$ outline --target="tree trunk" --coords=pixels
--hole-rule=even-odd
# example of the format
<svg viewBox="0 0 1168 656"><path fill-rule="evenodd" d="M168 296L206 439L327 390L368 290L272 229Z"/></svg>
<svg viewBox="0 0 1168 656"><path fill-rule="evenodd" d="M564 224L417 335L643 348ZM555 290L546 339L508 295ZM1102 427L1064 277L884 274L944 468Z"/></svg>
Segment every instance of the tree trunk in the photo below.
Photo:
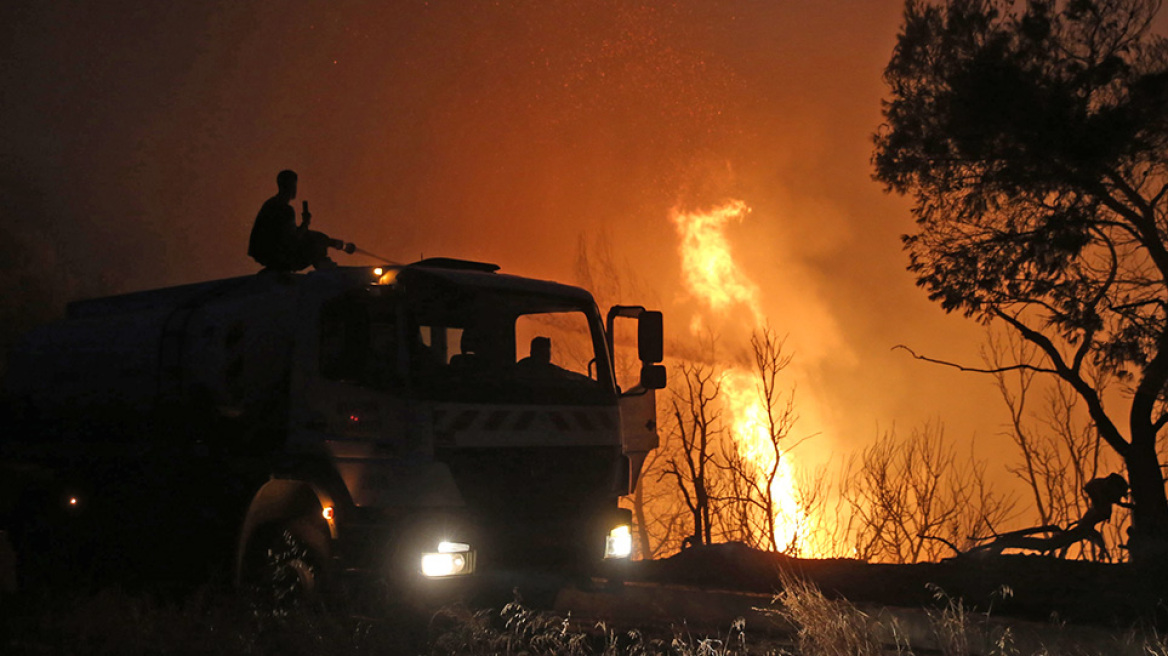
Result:
<svg viewBox="0 0 1168 656"><path fill-rule="evenodd" d="M711 544L711 534L709 504L709 496L704 483L703 478L700 485L695 485L695 496L697 499L697 506L698 510L695 514L695 535L698 540L698 544Z"/></svg>
<svg viewBox="0 0 1168 656"><path fill-rule="evenodd" d="M1132 443L1124 457L1131 489L1132 511L1132 524L1128 546L1131 560L1138 563L1163 563L1168 556L1168 498L1165 493L1165 481L1155 449L1155 440L1133 435Z"/></svg>
<svg viewBox="0 0 1168 656"><path fill-rule="evenodd" d="M644 489L644 483L642 480L634 492L633 503L633 507L634 523L637 528L639 547L640 545L640 558L646 560L651 560L652 556L649 532L645 514Z"/></svg>

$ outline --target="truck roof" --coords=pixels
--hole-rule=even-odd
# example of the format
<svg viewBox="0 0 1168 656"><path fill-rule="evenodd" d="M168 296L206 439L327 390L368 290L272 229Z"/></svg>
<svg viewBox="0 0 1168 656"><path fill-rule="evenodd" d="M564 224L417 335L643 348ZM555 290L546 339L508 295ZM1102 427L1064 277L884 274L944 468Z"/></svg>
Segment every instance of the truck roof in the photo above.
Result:
<svg viewBox="0 0 1168 656"><path fill-rule="evenodd" d="M486 264L484 268L436 266L429 264L429 259L401 267L398 273L398 279L407 284L413 278L444 280L461 287L468 287L506 291L569 299L576 302L588 304L595 303L592 295L584 289L555 282L497 273Z"/></svg>
<svg viewBox="0 0 1168 656"><path fill-rule="evenodd" d="M280 284L295 284L312 279L323 279L347 285L369 284L377 280L376 268L396 272L398 281L408 284L411 278L448 281L454 285L563 298L586 304L595 302L590 293L581 288L554 282L498 273L498 265L445 258L430 258L412 264L357 267L339 267L303 273L279 273L265 270L252 275L235 277L71 302L67 306L67 318L86 318L188 305L196 306L216 297L247 287Z"/></svg>
<svg viewBox="0 0 1168 656"><path fill-rule="evenodd" d="M67 318L82 318L102 316L110 314L135 312L162 307L174 307L189 303L242 286L255 278L255 276L238 277L135 292L120 295L73 301L66 306L66 314Z"/></svg>

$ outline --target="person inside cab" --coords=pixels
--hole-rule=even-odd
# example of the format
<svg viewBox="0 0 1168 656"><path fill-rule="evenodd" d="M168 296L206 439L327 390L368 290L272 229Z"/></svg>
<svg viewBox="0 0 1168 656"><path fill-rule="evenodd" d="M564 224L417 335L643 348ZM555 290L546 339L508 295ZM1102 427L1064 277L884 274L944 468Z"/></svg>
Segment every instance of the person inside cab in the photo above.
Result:
<svg viewBox="0 0 1168 656"><path fill-rule="evenodd" d="M551 341L549 337L543 336L538 336L531 339L529 355L516 363L519 370L527 374L546 374L559 372L563 370L551 362L552 356Z"/></svg>

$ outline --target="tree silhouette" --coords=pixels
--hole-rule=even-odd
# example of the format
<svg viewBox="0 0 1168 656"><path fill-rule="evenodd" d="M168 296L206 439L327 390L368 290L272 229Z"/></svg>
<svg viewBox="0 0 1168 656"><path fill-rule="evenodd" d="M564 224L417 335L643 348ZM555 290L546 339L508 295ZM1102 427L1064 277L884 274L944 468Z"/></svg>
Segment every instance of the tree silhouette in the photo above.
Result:
<svg viewBox="0 0 1168 656"><path fill-rule="evenodd" d="M681 363L678 369L684 385L673 394L670 404L672 419L666 432L663 448L669 452L660 477L672 477L692 519L692 533L682 544L694 546L713 543L713 501L716 495L711 495L715 471L712 463L716 455L715 447L723 434L721 411L713 405L720 393L721 386L713 367L697 362Z"/></svg>
<svg viewBox="0 0 1168 656"><path fill-rule="evenodd" d="M774 496L775 486L783 472L783 457L793 446L790 435L798 419L794 402L794 390L784 395L779 386L779 377L789 366L794 356L784 351L785 338L780 338L767 326L752 333L750 353L752 364L751 375L762 410L759 447L764 450L763 464L750 461L742 454L733 439L723 441L724 448L717 465L722 471L725 484L717 499L727 522L738 527L738 539L762 549L774 552L794 550L795 544L779 543L777 533L780 521L796 521L798 517L779 517L782 510Z"/></svg>
<svg viewBox="0 0 1168 656"><path fill-rule="evenodd" d="M1083 490L1089 481L1117 470L1119 458L1107 449L1083 412L1082 401L1066 383L1056 378L1043 379L1032 369L1015 369L994 374L996 385L1010 416L1008 434L1018 448L1021 461L1007 467L1008 471L1025 484L1034 507L1038 526L1070 527L1090 506ZM1006 362L1031 362L1038 356L1036 347L1012 332L999 335L989 335L982 357L990 369L998 369ZM1103 549L1089 541L1078 544L1067 552L1084 559L1100 560L1123 556L1123 552L1108 548ZM1118 520L1099 527L1107 548L1121 543L1127 512L1120 511Z"/></svg>
<svg viewBox="0 0 1168 656"><path fill-rule="evenodd" d="M893 191L913 196L917 230L903 239L917 281L941 307L987 322L1001 322L1038 348L1041 359L973 370L994 371L1025 369L1064 380L1082 400L1100 437L1125 461L1133 498L1132 557L1168 552L1168 504L1156 443L1168 420L1165 401L1168 364L1168 43L1148 31L1159 0L1031 0L1022 6L1003 0L953 0L939 5L908 0L902 32L884 75L891 93L883 108L885 122L875 136L875 177ZM1099 387L1112 379L1124 385L1126 408L1106 407Z"/></svg>

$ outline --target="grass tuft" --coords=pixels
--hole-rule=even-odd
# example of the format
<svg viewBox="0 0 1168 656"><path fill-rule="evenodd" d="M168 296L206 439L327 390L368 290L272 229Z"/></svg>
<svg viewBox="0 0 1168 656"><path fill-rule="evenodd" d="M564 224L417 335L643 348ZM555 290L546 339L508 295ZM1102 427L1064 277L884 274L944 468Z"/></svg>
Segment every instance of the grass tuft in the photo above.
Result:
<svg viewBox="0 0 1168 656"><path fill-rule="evenodd" d="M879 656L884 653L882 644L874 630L872 619L865 613L846 601L827 599L818 588L805 580L784 571L780 574L783 588L776 598L780 606L777 612L794 625L799 653L803 656Z"/></svg>

